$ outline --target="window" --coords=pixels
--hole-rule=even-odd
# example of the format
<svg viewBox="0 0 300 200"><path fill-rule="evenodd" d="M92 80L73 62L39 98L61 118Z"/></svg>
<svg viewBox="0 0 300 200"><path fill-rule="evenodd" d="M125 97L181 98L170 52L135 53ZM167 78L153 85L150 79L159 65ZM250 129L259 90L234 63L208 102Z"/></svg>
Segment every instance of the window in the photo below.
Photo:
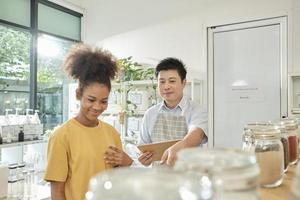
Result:
<svg viewBox="0 0 300 200"><path fill-rule="evenodd" d="M29 107L29 73L30 41L31 38L29 32L20 29L4 26L0 24L0 112L2 116L5 112L5 109L12 109L13 112L17 108L24 110Z"/></svg>
<svg viewBox="0 0 300 200"><path fill-rule="evenodd" d="M80 40L81 27L80 26L82 14L73 11L46 0L12 0L1 2L0 11L0 115L4 114L6 109L13 109L13 113L19 107L24 113L27 108L38 109L41 120L44 125L44 130L51 129L58 124L62 123L67 118L68 106L63 104L67 86L70 81L65 77L61 67L64 57L71 46Z"/></svg>
<svg viewBox="0 0 300 200"><path fill-rule="evenodd" d="M37 81L38 85L37 90L37 107L40 112L40 118L44 125L45 130L50 129L59 124L63 122L66 118L64 113L67 113L68 106L63 104L67 86L70 81L63 72L62 67L63 58L74 43L74 42L58 38L44 34L40 34L38 38L38 58Z"/></svg>

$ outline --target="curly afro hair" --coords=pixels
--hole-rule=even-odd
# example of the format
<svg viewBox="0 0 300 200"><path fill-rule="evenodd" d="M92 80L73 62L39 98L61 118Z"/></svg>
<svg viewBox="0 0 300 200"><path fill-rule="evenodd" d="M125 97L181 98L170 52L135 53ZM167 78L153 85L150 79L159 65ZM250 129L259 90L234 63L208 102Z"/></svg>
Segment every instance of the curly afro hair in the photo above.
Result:
<svg viewBox="0 0 300 200"><path fill-rule="evenodd" d="M86 44L81 43L72 47L67 55L63 64L63 67L67 74L74 79L79 81L79 88L81 92L86 86L92 83L97 82L106 85L111 90L111 81L115 76L117 72L117 67L116 58L109 52L100 48L93 48Z"/></svg>

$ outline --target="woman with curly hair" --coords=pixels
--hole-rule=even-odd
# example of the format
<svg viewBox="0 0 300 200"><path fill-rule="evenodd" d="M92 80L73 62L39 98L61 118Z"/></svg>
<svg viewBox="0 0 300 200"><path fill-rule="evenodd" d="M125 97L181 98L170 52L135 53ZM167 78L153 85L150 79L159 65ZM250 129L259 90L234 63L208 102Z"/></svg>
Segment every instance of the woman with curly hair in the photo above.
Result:
<svg viewBox="0 0 300 200"><path fill-rule="evenodd" d="M105 111L108 105L108 99L111 87L111 81L115 76L117 71L116 60L109 52L99 49L94 49L90 46L84 44L80 44L71 49L65 60L63 66L68 75L77 80L79 84L76 93L76 97L80 102L80 110L77 116L67 121L54 131L49 140L48 147L48 163L44 179L51 182L51 195L53 200L67 199L68 200L83 200L88 188L89 179L96 174L104 170L121 166L130 166L133 161L122 149L120 137L116 130L108 124L102 121L98 120L98 116Z"/></svg>

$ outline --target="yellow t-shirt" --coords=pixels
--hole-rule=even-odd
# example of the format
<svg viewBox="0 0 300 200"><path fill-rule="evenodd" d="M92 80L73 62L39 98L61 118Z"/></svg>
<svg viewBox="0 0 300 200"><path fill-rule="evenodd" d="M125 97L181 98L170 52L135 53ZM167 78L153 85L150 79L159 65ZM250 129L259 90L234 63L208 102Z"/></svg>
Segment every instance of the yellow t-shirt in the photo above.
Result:
<svg viewBox="0 0 300 200"><path fill-rule="evenodd" d="M107 169L111 168L113 167L105 163L104 158L104 152L107 150L108 146L114 146L122 150L122 147L120 137L116 130L108 124L100 121L97 127L86 127L74 119L70 119L60 127L54 131L49 140L48 147L48 162L44 179L47 181L54 181L65 182L65 196L67 200L83 200L88 188L89 179L96 174Z"/></svg>

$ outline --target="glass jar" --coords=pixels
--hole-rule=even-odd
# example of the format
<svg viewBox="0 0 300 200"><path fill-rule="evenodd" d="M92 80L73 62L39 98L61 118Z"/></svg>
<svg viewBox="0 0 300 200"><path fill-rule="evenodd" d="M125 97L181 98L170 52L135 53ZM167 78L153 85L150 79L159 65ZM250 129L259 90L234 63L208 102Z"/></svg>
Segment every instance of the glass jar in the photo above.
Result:
<svg viewBox="0 0 300 200"><path fill-rule="evenodd" d="M282 143L283 147L284 155L284 172L287 172L290 161L289 156L289 148L288 137L288 133L285 126L283 122L279 121L279 122L258 123L251 123L246 125L244 129L243 138L244 138L243 143L243 149L245 150L249 150L253 144L254 140L252 136L251 137L252 130L259 129L268 128L272 128L280 130L280 139Z"/></svg>
<svg viewBox="0 0 300 200"><path fill-rule="evenodd" d="M158 168L120 168L101 173L90 180L89 189L85 196L87 200L109 199L110 200L151 200L192 200L211 200L211 194L203 192L199 183L199 179L191 176L185 176L181 173L176 172L170 169ZM201 198L206 196L208 198Z"/></svg>
<svg viewBox="0 0 300 200"><path fill-rule="evenodd" d="M290 164L296 164L298 160L298 138L297 133L298 125L298 121L294 119L284 118L286 119L282 119L281 121L286 127L288 134L289 152Z"/></svg>
<svg viewBox="0 0 300 200"><path fill-rule="evenodd" d="M8 184L8 197L13 198L11 197L15 198L13 197L18 197L18 184L17 173L17 169L18 165L16 164L10 164L8 167L9 171Z"/></svg>
<svg viewBox="0 0 300 200"><path fill-rule="evenodd" d="M191 174L209 177L209 180L212 180L212 184L214 189L214 200L237 200L241 199L254 200L260 199L257 190L259 174L259 170L254 153L246 152L235 149L211 149L189 148L190 149L185 149L179 152L177 156L178 158L175 164L174 168L176 171L180 171Z"/></svg>
<svg viewBox="0 0 300 200"><path fill-rule="evenodd" d="M17 170L18 164L14 163L15 164L11 164L8 166L9 172L9 180L17 180Z"/></svg>
<svg viewBox="0 0 300 200"><path fill-rule="evenodd" d="M282 182L284 171L284 154L283 145L280 139L280 130L276 129L273 127L264 126L259 129L255 129L251 130L251 136L253 141L252 146L250 149L255 152L256 157L258 164L260 168L260 185L264 187L274 187L279 186Z"/></svg>

